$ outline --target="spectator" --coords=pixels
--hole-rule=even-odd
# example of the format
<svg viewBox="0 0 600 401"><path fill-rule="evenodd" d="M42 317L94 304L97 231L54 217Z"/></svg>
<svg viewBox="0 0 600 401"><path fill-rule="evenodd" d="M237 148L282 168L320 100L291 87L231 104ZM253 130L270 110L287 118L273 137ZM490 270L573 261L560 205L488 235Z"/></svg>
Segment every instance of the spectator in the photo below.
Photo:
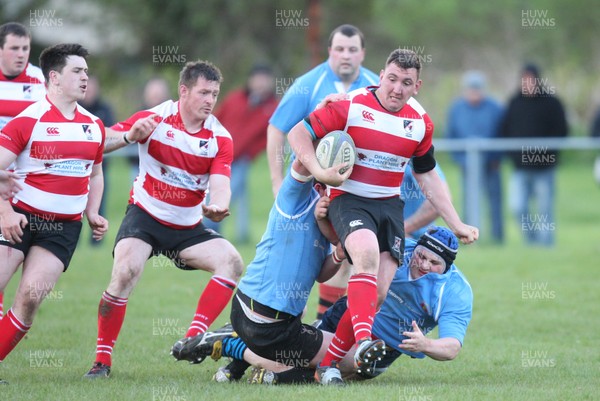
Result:
<svg viewBox="0 0 600 401"><path fill-rule="evenodd" d="M143 92L143 103L140 109L150 109L172 98L171 95L168 82L163 77L154 77L146 82ZM139 155L137 146L132 147L127 147L124 149L122 154L126 155L128 161L130 166L130 174L132 181L139 175Z"/></svg>
<svg viewBox="0 0 600 401"><path fill-rule="evenodd" d="M591 136L594 138L600 138L600 109L598 109L595 115L592 123L591 132ZM597 156L595 160L594 167L594 177L597 183L600 184L600 156Z"/></svg>
<svg viewBox="0 0 600 401"><path fill-rule="evenodd" d="M256 65L251 70L245 87L233 91L228 95L217 109L214 114L230 133L234 143L234 161L232 165L232 179L231 183L232 201L236 205L235 218L236 243L248 243L250 239L249 224L249 209L250 201L247 190L248 174L252 163L259 154L265 150L267 142L267 128L269 119L277 106L274 88L274 76L271 68L265 65ZM220 232L220 224L211 221L204 225Z"/></svg>
<svg viewBox="0 0 600 401"><path fill-rule="evenodd" d="M510 157L514 165L514 171L511 179L509 200L510 208L520 223L526 242L551 247L554 243L554 231L555 227L554 216L555 171L558 164L558 152L543 146L523 146L520 152L511 152ZM546 86L540 76L539 68L533 64L526 64L521 75L521 88L510 101L501 124L501 136L512 138L526 137L531 138L564 137L568 134L568 128L562 103L554 96L554 88ZM537 213L531 213L530 204L534 200L537 204Z"/></svg>
<svg viewBox="0 0 600 401"><path fill-rule="evenodd" d="M446 136L450 138L466 139L489 138L497 137L499 124L502 116L502 109L500 104L486 94L486 77L481 71L467 71L463 77L463 95L455 100L449 109ZM482 165L478 166L481 180L479 187L484 189L489 205L489 215L491 226L491 238L497 243L502 243L504 239L502 204L502 190L500 170L501 154L497 152L486 152L482 158ZM466 199L474 194L468 194L466 183L467 166L466 161L466 154L463 150L452 154L453 159L461 167L463 179L463 210L465 217L468 208ZM474 220L467 223L473 224Z"/></svg>

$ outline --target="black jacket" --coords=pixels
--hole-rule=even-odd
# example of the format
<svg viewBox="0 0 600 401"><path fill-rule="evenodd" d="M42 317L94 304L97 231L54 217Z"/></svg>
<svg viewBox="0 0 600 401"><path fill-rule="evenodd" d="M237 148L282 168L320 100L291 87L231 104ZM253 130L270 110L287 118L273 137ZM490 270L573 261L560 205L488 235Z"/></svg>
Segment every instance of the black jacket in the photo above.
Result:
<svg viewBox="0 0 600 401"><path fill-rule="evenodd" d="M500 136L511 138L524 138L565 137L569 133L564 110L560 101L550 94L543 94L532 96L525 96L518 92L510 101L500 126ZM524 146L521 151L510 152L509 156L517 169L538 170L554 167L558 164L558 151L542 146L532 147Z"/></svg>

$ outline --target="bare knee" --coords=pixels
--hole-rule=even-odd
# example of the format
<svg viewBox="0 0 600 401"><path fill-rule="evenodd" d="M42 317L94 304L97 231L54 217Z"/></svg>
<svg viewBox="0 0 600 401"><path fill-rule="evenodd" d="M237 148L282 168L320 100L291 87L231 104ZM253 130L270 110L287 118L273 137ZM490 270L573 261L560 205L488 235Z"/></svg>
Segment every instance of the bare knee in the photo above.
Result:
<svg viewBox="0 0 600 401"><path fill-rule="evenodd" d="M345 247L352 260L353 265L356 267L356 272L377 273L380 259L380 253L379 246L376 235L369 230L364 229L353 232L349 235L345 242Z"/></svg>
<svg viewBox="0 0 600 401"><path fill-rule="evenodd" d="M241 256L237 250L232 249L228 256L224 265L223 270L218 273L227 277L237 282L242 274L244 267L243 261ZM217 273L217 270L214 272Z"/></svg>
<svg viewBox="0 0 600 401"><path fill-rule="evenodd" d="M36 285L32 285L18 293L12 308L19 319L23 321L24 324L31 325L35 315L40 305L52 288L47 289Z"/></svg>
<svg viewBox="0 0 600 401"><path fill-rule="evenodd" d="M128 297L141 275L143 270L143 264L135 263L126 259L115 261L115 262L110 283L108 289L107 289L110 294L117 297Z"/></svg>

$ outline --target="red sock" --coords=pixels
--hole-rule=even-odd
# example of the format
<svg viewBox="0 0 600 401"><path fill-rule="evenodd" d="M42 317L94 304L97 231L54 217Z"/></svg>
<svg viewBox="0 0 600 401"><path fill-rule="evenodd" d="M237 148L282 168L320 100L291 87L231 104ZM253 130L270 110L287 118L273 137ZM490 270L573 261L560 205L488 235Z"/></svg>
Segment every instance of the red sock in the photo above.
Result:
<svg viewBox="0 0 600 401"><path fill-rule="evenodd" d="M22 323L14 314L10 308L6 315L0 321L0 362L2 362L7 355L14 349L19 342L26 334L31 327Z"/></svg>
<svg viewBox="0 0 600 401"><path fill-rule="evenodd" d="M98 333L96 355L96 362L111 366L112 362L111 357L113 349L123 323L125 315L127 303L127 298L114 297L105 291L101 298L98 311Z"/></svg>
<svg viewBox="0 0 600 401"><path fill-rule="evenodd" d="M0 292L0 318L2 318L3 314L3 303L4 293L2 292Z"/></svg>
<svg viewBox="0 0 600 401"><path fill-rule="evenodd" d="M377 305L377 279L376 275L364 273L360 273L352 276L349 281L348 288L348 310L352 317L352 324L356 343L365 338L370 338L373 323Z"/></svg>
<svg viewBox="0 0 600 401"><path fill-rule="evenodd" d="M234 290L236 286L235 282L227 278L221 276L213 275L200 297L195 315L186 335L186 337L191 337L207 331L209 327L227 305L231 298Z"/></svg>
<svg viewBox="0 0 600 401"><path fill-rule="evenodd" d="M317 315L317 319L321 319L326 310L336 302L340 298L346 294L346 287L336 287L328 285L324 283L319 283L319 299Z"/></svg>
<svg viewBox="0 0 600 401"><path fill-rule="evenodd" d="M348 308L341 318L338 324L335 335L328 348L325 356L319 365L324 366L331 366L332 362L340 362L352 347L355 342L354 331L353 333L351 315Z"/></svg>

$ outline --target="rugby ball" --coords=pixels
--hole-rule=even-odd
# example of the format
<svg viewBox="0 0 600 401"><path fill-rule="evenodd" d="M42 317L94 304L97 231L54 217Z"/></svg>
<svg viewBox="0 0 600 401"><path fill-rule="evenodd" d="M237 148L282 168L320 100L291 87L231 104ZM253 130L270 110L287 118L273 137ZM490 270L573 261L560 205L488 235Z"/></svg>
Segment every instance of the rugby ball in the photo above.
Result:
<svg viewBox="0 0 600 401"><path fill-rule="evenodd" d="M352 137L344 131L339 130L330 132L321 139L315 151L317 160L322 168L328 168L343 163L348 163L348 167L340 169L340 174L342 174L348 169L353 166L356 160L356 149Z"/></svg>

